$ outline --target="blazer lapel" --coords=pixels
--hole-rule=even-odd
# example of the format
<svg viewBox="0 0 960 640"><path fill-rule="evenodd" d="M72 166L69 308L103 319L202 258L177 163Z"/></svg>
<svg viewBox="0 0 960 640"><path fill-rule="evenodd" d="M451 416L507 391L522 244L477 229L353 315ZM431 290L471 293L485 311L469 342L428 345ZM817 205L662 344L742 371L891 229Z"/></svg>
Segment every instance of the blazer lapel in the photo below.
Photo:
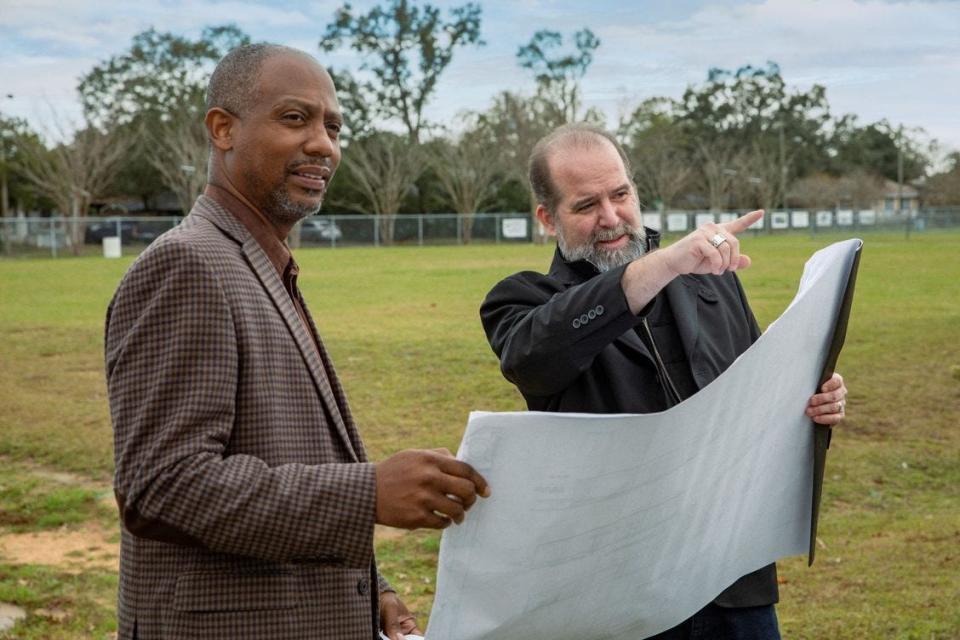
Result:
<svg viewBox="0 0 960 640"><path fill-rule="evenodd" d="M333 369L326 369L319 353L298 314L289 295L286 291L276 269L258 243L235 217L209 197L201 195L192 213L200 214L241 244L243 252L253 271L269 295L291 334L302 355L329 417L354 461L360 461L361 449L359 454L350 432L345 423L326 371ZM317 344L321 344L318 334Z"/></svg>
<svg viewBox="0 0 960 640"><path fill-rule="evenodd" d="M243 250L255 273L267 291L287 326L308 366L309 371L326 407L328 415L333 422L354 461L360 460L344 421L320 355L298 314L275 268L254 238L250 236L243 244Z"/></svg>
<svg viewBox="0 0 960 640"><path fill-rule="evenodd" d="M596 268L585 261L568 262L564 259L557 247L549 275L563 282L565 287L569 288L582 283L597 275ZM654 363L654 358L652 354L638 335L635 329L631 329L620 335L615 341L620 347L632 351Z"/></svg>

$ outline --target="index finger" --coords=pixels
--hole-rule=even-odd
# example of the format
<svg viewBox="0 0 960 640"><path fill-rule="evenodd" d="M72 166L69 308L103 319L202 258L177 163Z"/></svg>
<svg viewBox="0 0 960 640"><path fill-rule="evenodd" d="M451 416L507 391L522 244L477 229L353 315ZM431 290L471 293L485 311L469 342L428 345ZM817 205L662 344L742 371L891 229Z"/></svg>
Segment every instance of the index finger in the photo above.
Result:
<svg viewBox="0 0 960 640"><path fill-rule="evenodd" d="M719 225L727 231L735 235L742 232L762 218L764 214L764 210L757 210L746 214L730 222L724 223Z"/></svg>
<svg viewBox="0 0 960 640"><path fill-rule="evenodd" d="M442 458L439 468L446 473L464 478L470 480L475 485L477 494L485 498L490 496L490 490L487 481L470 465L459 460Z"/></svg>

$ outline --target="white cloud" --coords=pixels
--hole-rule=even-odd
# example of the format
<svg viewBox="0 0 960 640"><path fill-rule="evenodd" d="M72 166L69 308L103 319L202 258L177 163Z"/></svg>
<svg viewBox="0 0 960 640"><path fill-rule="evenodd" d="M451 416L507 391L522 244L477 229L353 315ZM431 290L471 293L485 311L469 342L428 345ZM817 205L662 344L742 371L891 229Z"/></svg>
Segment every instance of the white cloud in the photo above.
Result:
<svg viewBox="0 0 960 640"><path fill-rule="evenodd" d="M622 110L651 95L679 96L688 84L702 82L711 66L734 69L744 64L762 65L768 60L779 62L788 84L806 88L815 83L823 84L835 113L856 112L864 122L885 118L912 126L923 126L940 139L960 149L960 126L954 112L960 101L960 2L882 2L878 0L770 0L728 3L692 0L636 3L597 1L524 0L518 3L484 3L483 34L488 46L460 50L438 87L428 115L448 123L460 109L484 109L499 90L532 90L532 78L516 65L515 52L537 29L548 28L567 34L589 26L603 41L582 87L589 104L603 108L612 122ZM321 53L316 49L321 32L343 0L327 0L290 5L272 1L217 0L132 3L118 0L0 0L0 70L4 93L14 93L17 99L0 103L3 112L25 115L47 100L66 105L73 97L77 79L96 63L128 49L132 36L150 27L196 37L205 25L234 23L257 40L269 40L301 48L338 67L359 65L355 52ZM432 0L444 9L461 4L466 0ZM362 12L379 1L360 0L352 4Z"/></svg>

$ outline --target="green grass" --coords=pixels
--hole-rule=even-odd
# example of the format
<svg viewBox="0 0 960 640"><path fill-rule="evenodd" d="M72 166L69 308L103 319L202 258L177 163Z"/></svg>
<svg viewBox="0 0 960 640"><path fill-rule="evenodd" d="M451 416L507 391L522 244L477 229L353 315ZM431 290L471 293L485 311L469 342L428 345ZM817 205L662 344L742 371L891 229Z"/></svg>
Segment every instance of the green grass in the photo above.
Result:
<svg viewBox="0 0 960 640"><path fill-rule="evenodd" d="M22 466L5 461L5 465L0 470L0 529L11 532L38 531L82 523L97 519L106 522L115 520L114 510L107 508L104 503L104 490L100 489L51 481L33 474Z"/></svg>
<svg viewBox="0 0 960 640"><path fill-rule="evenodd" d="M27 617L16 625L12 633L17 640L51 640L86 639L106 640L115 637L116 624L114 596L119 578L110 572L92 571L81 574L65 573L39 566L14 566L0 565L0 602L13 602L26 611Z"/></svg>
<svg viewBox="0 0 960 640"><path fill-rule="evenodd" d="M839 366L851 389L846 422L834 432L818 534L823 544L811 569L801 557L782 562L781 624L786 638L958 638L960 632L960 380L953 372L960 366L960 232L913 234L867 234L850 328ZM372 459L412 446L457 448L469 410L522 410L520 396L501 376L478 321L477 309L486 292L499 279L521 269L545 270L552 255L550 246L483 246L465 247L315 249L298 251L302 288L341 375ZM130 259L0 260L0 456L84 474L106 484L111 472L111 439L101 356L103 311ZM790 235L744 239L744 251L754 257L754 266L741 274L761 326L777 318L794 295L803 263L814 251L841 237ZM421 532L378 542L381 568L425 623L433 595L437 534ZM97 599L110 601L112 584L98 581Z"/></svg>

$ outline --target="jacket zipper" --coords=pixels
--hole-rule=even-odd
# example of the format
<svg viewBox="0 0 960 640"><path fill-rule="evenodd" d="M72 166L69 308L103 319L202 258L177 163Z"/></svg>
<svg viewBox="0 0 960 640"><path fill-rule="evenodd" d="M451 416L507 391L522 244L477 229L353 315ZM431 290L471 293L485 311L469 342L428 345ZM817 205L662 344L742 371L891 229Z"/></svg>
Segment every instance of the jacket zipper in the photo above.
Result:
<svg viewBox="0 0 960 640"><path fill-rule="evenodd" d="M649 341L651 350L654 356L659 373L663 382L668 401L672 401L670 406L675 406L681 402L680 395L668 373L657 348L654 340L653 335L646 318L644 317L640 320Z"/></svg>

